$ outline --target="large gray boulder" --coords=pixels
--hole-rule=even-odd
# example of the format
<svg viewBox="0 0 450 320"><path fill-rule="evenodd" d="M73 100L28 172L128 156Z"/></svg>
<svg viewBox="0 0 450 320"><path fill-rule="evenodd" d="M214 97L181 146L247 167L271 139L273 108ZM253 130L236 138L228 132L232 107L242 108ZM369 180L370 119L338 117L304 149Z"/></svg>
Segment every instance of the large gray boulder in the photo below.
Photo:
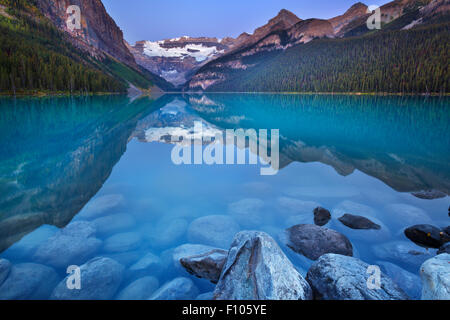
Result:
<svg viewBox="0 0 450 320"><path fill-rule="evenodd" d="M430 259L423 263L420 269L420 274L422 281L422 300L450 300L450 254L444 253L436 256Z"/></svg>
<svg viewBox="0 0 450 320"><path fill-rule="evenodd" d="M224 250L220 249L214 249L214 250L201 254L192 256L184 257L179 260L181 264L189 273L198 277L209 280L213 283L217 283L220 277L220 275L227 258L228 252Z"/></svg>
<svg viewBox="0 0 450 320"><path fill-rule="evenodd" d="M191 280L187 278L183 277L179 277L167 283L159 289L151 296L149 300L192 300L196 298L199 292L197 288Z"/></svg>
<svg viewBox="0 0 450 320"><path fill-rule="evenodd" d="M114 296L122 281L124 267L116 261L109 258L101 257L97 257L80 266L81 276L81 289L68 289L67 284L68 276L57 285L52 294L51 299L58 300L106 300L110 299Z"/></svg>
<svg viewBox="0 0 450 320"><path fill-rule="evenodd" d="M351 243L346 236L336 231L327 228L309 224L300 224L287 229L281 237L282 241L289 247L296 252L299 253L312 260L316 260L324 254L329 253L344 254L342 255L353 256L353 248Z"/></svg>
<svg viewBox="0 0 450 320"><path fill-rule="evenodd" d="M4 259L0 259L0 287L9 274L11 268L11 264L8 260Z"/></svg>
<svg viewBox="0 0 450 320"><path fill-rule="evenodd" d="M198 218L191 223L188 230L188 242L228 248L231 243L236 233L240 230L239 226L232 217L223 215L211 215Z"/></svg>
<svg viewBox="0 0 450 320"><path fill-rule="evenodd" d="M236 235L231 246L226 263L223 269L218 283L214 292L214 299L221 300L308 300L312 299L312 291L305 279L301 276L276 243L268 234L257 231L243 231Z"/></svg>
<svg viewBox="0 0 450 320"><path fill-rule="evenodd" d="M34 260L38 262L60 268L66 268L71 265L79 265L85 262L89 259L93 257L102 245L102 241L94 237L96 230L92 223L79 221L72 223L67 226L38 247L34 255Z"/></svg>
<svg viewBox="0 0 450 320"><path fill-rule="evenodd" d="M159 282L157 278L150 276L145 276L147 277L140 278L134 281L125 288L117 295L116 300L144 300L148 298L157 290L159 286Z"/></svg>
<svg viewBox="0 0 450 320"><path fill-rule="evenodd" d="M54 269L43 265L32 263L23 263L21 264L13 265L11 268L8 276L0 287L0 300L43 300L48 299L53 289L60 279Z"/></svg>
<svg viewBox="0 0 450 320"><path fill-rule="evenodd" d="M312 265L307 274L307 279L314 291L315 299L332 300L405 300L409 298L404 291L394 283L391 279L381 272L380 289L369 289L368 282L369 278L372 274L367 272L370 265L356 258L337 254L326 254L322 256Z"/></svg>

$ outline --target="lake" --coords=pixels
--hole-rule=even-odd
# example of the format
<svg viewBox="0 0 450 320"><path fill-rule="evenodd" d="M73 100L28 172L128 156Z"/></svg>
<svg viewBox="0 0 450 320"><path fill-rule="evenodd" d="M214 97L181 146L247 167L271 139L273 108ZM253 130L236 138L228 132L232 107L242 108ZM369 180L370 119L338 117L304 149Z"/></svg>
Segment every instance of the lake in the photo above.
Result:
<svg viewBox="0 0 450 320"><path fill-rule="evenodd" d="M120 263L126 271L108 298L120 298L123 289L140 277L150 276L148 293L177 277L187 277L193 281L198 294L214 291L214 284L188 274L176 259L181 252L191 250L185 244L198 244L227 249L238 230L259 230L271 234L301 274L305 275L312 261L292 251L282 241L283 230L297 224L313 224L313 209L320 206L330 210L332 218L325 226L345 234L352 243L355 256L370 264L379 265L413 298L420 298L419 266L435 254L437 250L421 248L406 238L402 230L416 224L430 224L440 227L449 226L450 159L450 99L446 97L421 97L267 94L217 94L195 95L168 94L158 98L144 97L133 100L123 96L109 96L41 98L0 98L0 257L8 259L12 264L24 266L22 276L27 276L27 262L53 268L54 283L64 280L68 265L81 265L96 256L110 257ZM172 138L179 135L186 141L195 134L195 123L201 123L205 133L212 136L230 129L279 129L279 171L272 175L261 175L261 168L269 166L265 158L254 164L176 164L172 161L174 148L181 145ZM47 299L51 290L48 277L34 275L34 284L19 284L0 291L0 298ZM337 219L346 213L365 216L381 226L381 230L353 230L344 225ZM136 271L136 263L146 257L152 261L147 273ZM249 158L254 150L233 144L227 149L243 153ZM59 229L74 226L64 235ZM199 147L208 148L212 143L204 142Z"/></svg>

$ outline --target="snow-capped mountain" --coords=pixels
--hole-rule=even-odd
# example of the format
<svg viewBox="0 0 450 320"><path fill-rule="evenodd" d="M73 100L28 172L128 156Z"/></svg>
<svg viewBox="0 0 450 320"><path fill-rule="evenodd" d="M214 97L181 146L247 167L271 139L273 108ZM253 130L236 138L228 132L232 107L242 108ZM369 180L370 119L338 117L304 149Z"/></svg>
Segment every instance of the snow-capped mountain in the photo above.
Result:
<svg viewBox="0 0 450 320"><path fill-rule="evenodd" d="M182 37L158 41L139 41L133 46L131 46L131 50L135 57L137 63L152 72L157 74L176 85L182 84L186 82L189 75L197 70L200 66L228 50L233 44L230 38L222 39L202 37L198 38L193 38L186 36Z"/></svg>

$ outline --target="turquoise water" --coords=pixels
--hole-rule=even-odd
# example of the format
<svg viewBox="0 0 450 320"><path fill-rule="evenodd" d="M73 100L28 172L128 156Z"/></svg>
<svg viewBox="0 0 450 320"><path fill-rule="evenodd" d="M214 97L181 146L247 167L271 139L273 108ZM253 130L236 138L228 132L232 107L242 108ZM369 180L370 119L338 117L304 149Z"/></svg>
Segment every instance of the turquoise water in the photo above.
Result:
<svg viewBox="0 0 450 320"><path fill-rule="evenodd" d="M273 236L301 273L305 274L312 262L286 248L280 239L283 229L299 223L313 223L312 210L319 205L331 211L332 219L326 226L345 234L352 242L356 256L371 264L391 263L410 273L411 283L401 283L414 298L420 297L420 282L417 277L420 264L437 251L416 246L403 235L403 229L414 224L428 223L441 227L449 226L450 154L450 111L448 98L422 97L397 97L209 94L196 96L168 95L157 98L144 97L133 101L124 96L75 98L0 98L0 255L14 263L35 262L53 267L62 281L67 267L35 254L61 228L78 221L90 221L97 229L96 238L102 242L95 249L67 259L67 264L80 265L95 256L109 256L128 268L150 252L159 258L160 268L152 274L161 285L178 276L192 278L200 293L212 291L215 287L207 281L193 277L173 261L173 254L180 245L191 243L227 248L235 232L248 229L262 230ZM170 158L175 144L169 143L173 135L191 135L195 122L202 122L207 133L222 132L227 129L280 129L280 170L275 176L260 175L261 165L175 165ZM337 220L344 212L366 216L382 226L381 231L351 230ZM233 227L217 231L214 227L214 217L210 218L212 230L196 230L196 219L216 215L227 216ZM434 199L422 199L411 194L423 190L434 190L442 197ZM113 298L137 277L125 276Z"/></svg>

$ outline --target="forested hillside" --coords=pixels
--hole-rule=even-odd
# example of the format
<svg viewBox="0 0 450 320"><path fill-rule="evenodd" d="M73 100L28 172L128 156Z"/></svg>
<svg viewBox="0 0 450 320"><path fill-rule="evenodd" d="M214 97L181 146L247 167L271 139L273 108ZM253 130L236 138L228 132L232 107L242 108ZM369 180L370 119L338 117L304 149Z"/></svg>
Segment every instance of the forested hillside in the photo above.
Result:
<svg viewBox="0 0 450 320"><path fill-rule="evenodd" d="M165 89L170 86L167 82L147 72L142 72L124 64L111 57L95 58L75 47L66 39L66 35L55 27L52 22L42 15L32 0L0 0L0 54L0 94L56 93L54 92L76 93L126 92L130 82L141 89L150 89L156 82Z"/></svg>
<svg viewBox="0 0 450 320"><path fill-rule="evenodd" d="M450 87L449 61L450 43L450 35L449 22L438 25L421 27L416 29L399 31L381 32L366 36L341 39L320 39L281 51L244 57L243 64L253 66L245 70L232 70L228 71L226 80L208 87L207 91L227 91L322 92L379 92L402 93L447 93ZM219 71L209 68L210 72Z"/></svg>

